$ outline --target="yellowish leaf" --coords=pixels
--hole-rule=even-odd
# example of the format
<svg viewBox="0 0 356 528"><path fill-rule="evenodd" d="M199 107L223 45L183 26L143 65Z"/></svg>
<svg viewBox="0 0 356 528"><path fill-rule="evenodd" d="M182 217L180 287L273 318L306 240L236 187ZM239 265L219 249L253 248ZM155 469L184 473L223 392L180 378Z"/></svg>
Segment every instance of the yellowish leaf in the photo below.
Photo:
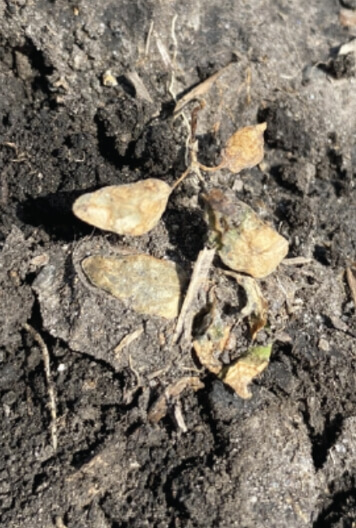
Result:
<svg viewBox="0 0 356 528"><path fill-rule="evenodd" d="M193 347L200 363L212 373L217 374L221 371L222 364L219 360L219 357L224 350L230 335L230 327L224 324L214 305L208 315L212 319L208 327L203 334L196 338L193 343Z"/></svg>
<svg viewBox="0 0 356 528"><path fill-rule="evenodd" d="M213 241L217 246L220 258L229 268L239 272L244 272L256 278L262 278L272 273L288 252L288 241L270 226L261 220L249 206L236 198L232 192L223 193L220 189L212 189L209 194L204 196L207 205L208 221L212 234Z"/></svg>
<svg viewBox="0 0 356 528"><path fill-rule="evenodd" d="M181 297L181 287L184 280L182 273L174 262L165 260L160 260L150 256L141 254L118 257L91 256L83 260L82 267L86 275L92 284L128 304L131 308L140 313L159 316L169 319L175 318L179 312Z"/></svg>
<svg viewBox="0 0 356 528"><path fill-rule="evenodd" d="M232 365L223 370L220 378L228 385L242 398L247 399L251 398L252 394L249 389L248 386L254 378L258 376L268 365L272 349L272 344L265 346L257 346L250 348L246 354L240 358Z"/></svg>
<svg viewBox="0 0 356 528"><path fill-rule="evenodd" d="M77 199L73 206L73 212L81 220L96 227L122 235L138 236L148 232L156 226L166 208L167 202L171 192L171 187L161 180L151 178L134 183L115 186L108 186L91 193L85 194Z"/></svg>
<svg viewBox="0 0 356 528"><path fill-rule="evenodd" d="M219 166L224 168L228 168L231 172L237 173L244 169L253 167L261 162L264 156L264 139L263 134L267 126L266 122L252 126L248 126L241 129L234 133L228 140L225 147L222 152L222 161Z"/></svg>

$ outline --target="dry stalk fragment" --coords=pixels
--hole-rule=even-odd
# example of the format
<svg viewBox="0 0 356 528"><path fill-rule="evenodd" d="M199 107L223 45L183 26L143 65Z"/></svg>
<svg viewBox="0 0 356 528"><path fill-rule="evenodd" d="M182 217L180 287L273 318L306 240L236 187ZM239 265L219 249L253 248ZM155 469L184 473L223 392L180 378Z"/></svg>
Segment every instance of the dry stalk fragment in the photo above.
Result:
<svg viewBox="0 0 356 528"><path fill-rule="evenodd" d="M188 103L194 100L199 99L208 91L209 91L211 87L220 76L225 72L227 68L229 68L230 64L227 65L220 70L209 77L202 82L195 86L182 97L177 103L174 110L174 115L178 115Z"/></svg>
<svg viewBox="0 0 356 528"><path fill-rule="evenodd" d="M204 248L199 254L194 266L193 272L190 281L178 319L172 340L172 344L176 344L182 336L183 333L186 339L189 337L191 329L193 318L195 314L193 314L191 308L203 283L207 279L212 262L215 254L215 250Z"/></svg>
<svg viewBox="0 0 356 528"><path fill-rule="evenodd" d="M47 346L42 337L30 324L26 323L24 326L24 328L32 337L38 344L41 350L44 364L45 375L46 379L49 399L49 404L51 416L51 427L50 425L51 432L52 446L54 451L56 451L58 446L57 427L57 415L56 400L54 384L52 378L50 367L50 359L48 350Z"/></svg>
<svg viewBox="0 0 356 528"><path fill-rule="evenodd" d="M123 349L127 347L134 341L143 334L145 328L141 327L130 333L125 336L125 338L124 336L118 344L114 349L114 354L119 355L122 351Z"/></svg>
<svg viewBox="0 0 356 528"><path fill-rule="evenodd" d="M203 389L204 385L197 376L186 376L171 384L166 388L164 392L153 405L148 413L148 417L150 421L154 423L158 423L167 413L169 404L174 402L186 388L190 388L196 391Z"/></svg>
<svg viewBox="0 0 356 528"><path fill-rule="evenodd" d="M172 190L170 186L161 180L150 178L136 183L105 187L94 192L85 194L77 199L73 206L73 212L81 220L96 227L122 235L138 236L147 233L156 226L165 210L170 195Z"/></svg>

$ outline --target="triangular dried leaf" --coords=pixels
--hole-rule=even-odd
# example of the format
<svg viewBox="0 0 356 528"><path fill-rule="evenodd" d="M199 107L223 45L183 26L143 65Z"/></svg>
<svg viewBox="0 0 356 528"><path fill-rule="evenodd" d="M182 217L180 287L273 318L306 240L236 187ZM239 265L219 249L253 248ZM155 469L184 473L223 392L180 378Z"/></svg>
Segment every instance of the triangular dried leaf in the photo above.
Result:
<svg viewBox="0 0 356 528"><path fill-rule="evenodd" d="M270 226L261 220L249 206L236 198L232 192L223 193L220 189L212 189L209 194L203 196L207 205L208 221L212 234L213 242L217 245L220 258L229 268L239 272L244 272L256 278L262 278L272 273L288 252L288 241Z"/></svg>
<svg viewBox="0 0 356 528"><path fill-rule="evenodd" d="M172 188L161 180L150 178L136 183L105 187L94 192L85 194L77 199L73 206L73 211L76 216L85 222L96 227L122 235L138 236L148 232L156 226L165 210Z"/></svg>
<svg viewBox="0 0 356 528"><path fill-rule="evenodd" d="M272 344L265 346L255 346L250 348L245 355L240 358L232 365L223 370L221 377L224 383L228 385L242 398L247 399L251 398L252 394L249 390L248 386L254 378L260 374L268 365L272 349Z"/></svg>
<svg viewBox="0 0 356 528"><path fill-rule="evenodd" d="M227 168L232 172L237 173L244 169L253 167L261 162L264 156L264 139L263 134L266 129L267 125L265 122L257 125L244 127L233 134L228 140L225 147L222 152L222 161L218 167Z"/></svg>
<svg viewBox="0 0 356 528"><path fill-rule="evenodd" d="M91 256L82 261L82 267L87 277L93 285L107 292L121 300L128 302L131 308L140 313L159 316L169 319L175 318L179 312L181 297L181 287L184 279L177 265L173 261L162 260L146 255L141 254L116 257Z"/></svg>

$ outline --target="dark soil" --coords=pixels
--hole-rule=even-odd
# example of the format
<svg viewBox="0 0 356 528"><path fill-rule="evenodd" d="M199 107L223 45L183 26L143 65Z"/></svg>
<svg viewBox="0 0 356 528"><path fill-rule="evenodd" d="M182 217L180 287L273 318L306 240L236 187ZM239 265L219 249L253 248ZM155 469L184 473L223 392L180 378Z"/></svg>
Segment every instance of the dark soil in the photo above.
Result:
<svg viewBox="0 0 356 528"><path fill-rule="evenodd" d="M338 56L338 48L355 37L356 27L343 28L338 17L341 4L355 9L355 2L262 0L144 1L0 0L0 241L2 248L0 264L1 305L0 313L0 525L6 527L109 528L140 527L272 527L351 528L356 524L356 411L355 400L356 340L355 309L344 271L356 258L356 98L355 55ZM179 263L189 274L204 243L207 229L199 200L200 184L193 174L176 190L159 225L148 234L134 239L101 232L76 220L70 210L77 195L110 184L126 183L153 176L172 184L185 169L186 126L182 116L173 117L174 103L199 82L228 66L204 97L206 104L198 119L199 158L205 165L217 164L221 145L237 128L267 120L265 160L259 167L233 175L224 170L207 175L206 186L232 190L290 240L289 257L305 257L304 264L283 264L260 284L269 303L269 326L258 338L262 344L273 334L274 344L270 365L252 385L253 398L244 401L196 363L190 344L169 346L175 323L138 314L119 301L89 285L79 264L86 255L100 253L114 254L124 246ZM235 282L219 272L221 265L217 259L211 272L219 310L228 324L237 319L243 300ZM156 425L148 421L149 410L168 385L187 375L199 375L205 387L197 392L187 390L169 406L167 416ZM58 447L54 451L51 438L50 388L47 383L38 332L48 350L56 402ZM229 362L249 345L246 324L239 324L235 332L236 345L225 360ZM117 355L115 348L125 336L141 328L140 336ZM118 84L106 87L102 79L109 69ZM140 77L146 92L132 81L132 71ZM194 102L183 110L189 120ZM176 417L178 408L187 430Z"/></svg>

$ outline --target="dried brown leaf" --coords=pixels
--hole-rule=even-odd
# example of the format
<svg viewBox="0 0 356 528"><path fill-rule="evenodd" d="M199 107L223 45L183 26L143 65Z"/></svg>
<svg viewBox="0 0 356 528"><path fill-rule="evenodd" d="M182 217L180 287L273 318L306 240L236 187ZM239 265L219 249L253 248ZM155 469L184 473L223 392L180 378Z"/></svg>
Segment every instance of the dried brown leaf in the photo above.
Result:
<svg viewBox="0 0 356 528"><path fill-rule="evenodd" d="M116 257L91 256L83 260L82 265L83 271L93 285L128 303L134 310L140 313L159 316L169 319L176 317L179 311L182 285L184 279L182 273L174 262L164 260L160 260L150 256L141 254Z"/></svg>
<svg viewBox="0 0 356 528"><path fill-rule="evenodd" d="M253 167L261 162L264 156L264 139L263 134L267 126L266 122L252 126L248 126L241 129L234 133L228 140L225 147L222 152L222 161L218 167L227 168L232 172L237 173L244 169Z"/></svg>
<svg viewBox="0 0 356 528"><path fill-rule="evenodd" d="M167 202L171 192L171 187L161 180L150 178L136 183L105 187L94 192L85 194L77 199L73 206L73 213L83 221L101 229L124 235L138 236L148 232L156 226L166 208Z"/></svg>
<svg viewBox="0 0 356 528"><path fill-rule="evenodd" d="M191 388L195 391L202 389L204 387L204 383L202 383L198 377L194 376L187 376L180 379L176 382L171 384L166 388L164 392L153 405L148 413L148 417L150 421L154 423L158 423L167 413L168 409L168 405L178 398L183 391L187 388Z"/></svg>
<svg viewBox="0 0 356 528"><path fill-rule="evenodd" d="M209 194L203 196L207 204L208 221L212 233L212 241L217 245L220 258L229 268L239 272L244 272L256 278L262 278L272 273L288 252L288 241L280 235L270 226L261 220L253 210L246 204L237 199L233 193L229 192L224 193L219 189L212 189Z"/></svg>
<svg viewBox="0 0 356 528"><path fill-rule="evenodd" d="M228 385L242 398L247 399L251 398L252 394L249 389L248 386L254 378L258 376L268 365L270 356L271 355L272 345L268 345L266 346L255 346L250 348L246 354L240 358L232 365L227 367L223 372L221 377L224 382Z"/></svg>
<svg viewBox="0 0 356 528"><path fill-rule="evenodd" d="M221 370L223 364L219 361L219 357L224 350L230 335L231 328L224 324L214 305L212 305L212 308L209 314L211 321L205 332L194 340L193 345L195 351L199 362L211 372L217 375Z"/></svg>
<svg viewBox="0 0 356 528"><path fill-rule="evenodd" d="M259 330L260 331L267 324L267 314L268 304L261 291L257 282L253 278L235 273L226 271L225 274L234 278L245 291L247 299L247 303L241 311L241 317L248 317L251 336L254 340Z"/></svg>

